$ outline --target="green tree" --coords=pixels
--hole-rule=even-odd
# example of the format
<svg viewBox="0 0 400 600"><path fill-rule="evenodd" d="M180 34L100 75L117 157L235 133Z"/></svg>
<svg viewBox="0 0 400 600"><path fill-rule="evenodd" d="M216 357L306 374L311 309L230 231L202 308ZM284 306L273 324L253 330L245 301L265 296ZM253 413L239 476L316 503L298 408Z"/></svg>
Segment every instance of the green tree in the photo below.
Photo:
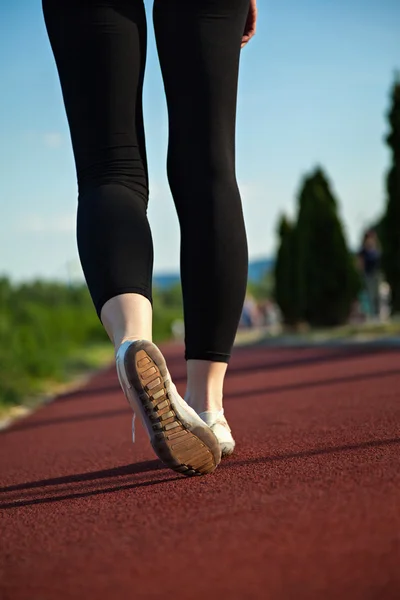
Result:
<svg viewBox="0 0 400 600"><path fill-rule="evenodd" d="M289 325L294 325L299 317L299 310L294 279L296 266L296 256L294 246L294 227L284 214L280 220L278 227L278 233L280 242L274 269L274 297L281 311L285 323Z"/></svg>
<svg viewBox="0 0 400 600"><path fill-rule="evenodd" d="M353 258L348 250L342 225L337 212L337 202L332 191L327 177L321 168L317 169L304 179L300 192L298 218L294 234L294 248L293 253L296 258L294 284L300 318L315 326L332 326L344 323L348 318L352 304L358 292L360 283Z"/></svg>
<svg viewBox="0 0 400 600"><path fill-rule="evenodd" d="M392 87L391 100L391 107L388 116L390 127L390 132L386 139L386 141L391 150L392 158L392 165L387 176L387 199L385 212L381 224L382 264L383 270L387 281L391 289L392 303L392 313L400 313L400 79L398 74Z"/></svg>

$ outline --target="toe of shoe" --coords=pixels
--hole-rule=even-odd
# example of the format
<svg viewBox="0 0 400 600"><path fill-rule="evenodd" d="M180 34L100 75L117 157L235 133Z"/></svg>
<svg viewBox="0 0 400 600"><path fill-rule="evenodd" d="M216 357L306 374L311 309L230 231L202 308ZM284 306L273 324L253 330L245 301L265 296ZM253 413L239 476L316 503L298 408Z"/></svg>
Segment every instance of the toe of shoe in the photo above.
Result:
<svg viewBox="0 0 400 600"><path fill-rule="evenodd" d="M226 444L221 444L221 454L222 458L229 456L233 454L235 448L235 444L228 444L224 443Z"/></svg>

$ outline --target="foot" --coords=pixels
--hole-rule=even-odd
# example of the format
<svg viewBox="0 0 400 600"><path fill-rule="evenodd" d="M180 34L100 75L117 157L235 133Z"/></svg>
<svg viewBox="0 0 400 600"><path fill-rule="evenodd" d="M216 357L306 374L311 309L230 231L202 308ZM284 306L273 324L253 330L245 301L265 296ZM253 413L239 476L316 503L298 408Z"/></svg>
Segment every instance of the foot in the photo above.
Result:
<svg viewBox="0 0 400 600"><path fill-rule="evenodd" d="M235 446L235 442L232 436L230 427L224 415L224 411L223 409L217 412L206 411L199 414L203 421L208 425L215 435L219 442L221 450L222 457L228 456L233 453Z"/></svg>
<svg viewBox="0 0 400 600"><path fill-rule="evenodd" d="M125 341L118 350L116 357L117 372L121 386L131 407L141 418L155 452L165 465L178 472L189 476L211 473L220 462L221 454L219 442L213 432L197 414L180 396L171 381L164 358L157 346L147 340Z"/></svg>

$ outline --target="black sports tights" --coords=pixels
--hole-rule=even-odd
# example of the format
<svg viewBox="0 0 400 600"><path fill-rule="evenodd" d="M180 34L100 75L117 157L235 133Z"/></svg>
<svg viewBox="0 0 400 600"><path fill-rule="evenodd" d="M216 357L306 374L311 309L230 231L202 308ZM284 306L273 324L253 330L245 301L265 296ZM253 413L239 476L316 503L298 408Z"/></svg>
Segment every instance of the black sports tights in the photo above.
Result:
<svg viewBox="0 0 400 600"><path fill-rule="evenodd" d="M157 45L167 99L169 120L168 177L181 228L181 275L184 303L186 358L228 362L243 304L247 277L247 245L240 197L235 176L235 131L237 84L241 40L249 8L249 0L154 0L153 16ZM45 22L58 70L74 150L79 192L77 234L79 253L88 287L99 316L106 301L119 294L137 292L152 300L153 245L147 217L148 181L142 109L142 92L146 51L146 18L142 0L43 0Z"/></svg>

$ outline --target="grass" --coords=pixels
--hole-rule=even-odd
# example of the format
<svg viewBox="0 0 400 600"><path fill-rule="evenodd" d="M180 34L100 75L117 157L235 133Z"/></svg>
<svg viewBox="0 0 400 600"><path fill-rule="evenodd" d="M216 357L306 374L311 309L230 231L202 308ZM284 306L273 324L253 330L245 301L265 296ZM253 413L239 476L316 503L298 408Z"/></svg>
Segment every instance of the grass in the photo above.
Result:
<svg viewBox="0 0 400 600"><path fill-rule="evenodd" d="M114 351L110 342L100 342L89 345L71 352L63 367L62 375L56 378L42 378L30 383L30 388L17 405L11 405L8 403L0 402L0 419L2 420L26 415L47 400L55 396L82 385L92 373L113 363Z"/></svg>

